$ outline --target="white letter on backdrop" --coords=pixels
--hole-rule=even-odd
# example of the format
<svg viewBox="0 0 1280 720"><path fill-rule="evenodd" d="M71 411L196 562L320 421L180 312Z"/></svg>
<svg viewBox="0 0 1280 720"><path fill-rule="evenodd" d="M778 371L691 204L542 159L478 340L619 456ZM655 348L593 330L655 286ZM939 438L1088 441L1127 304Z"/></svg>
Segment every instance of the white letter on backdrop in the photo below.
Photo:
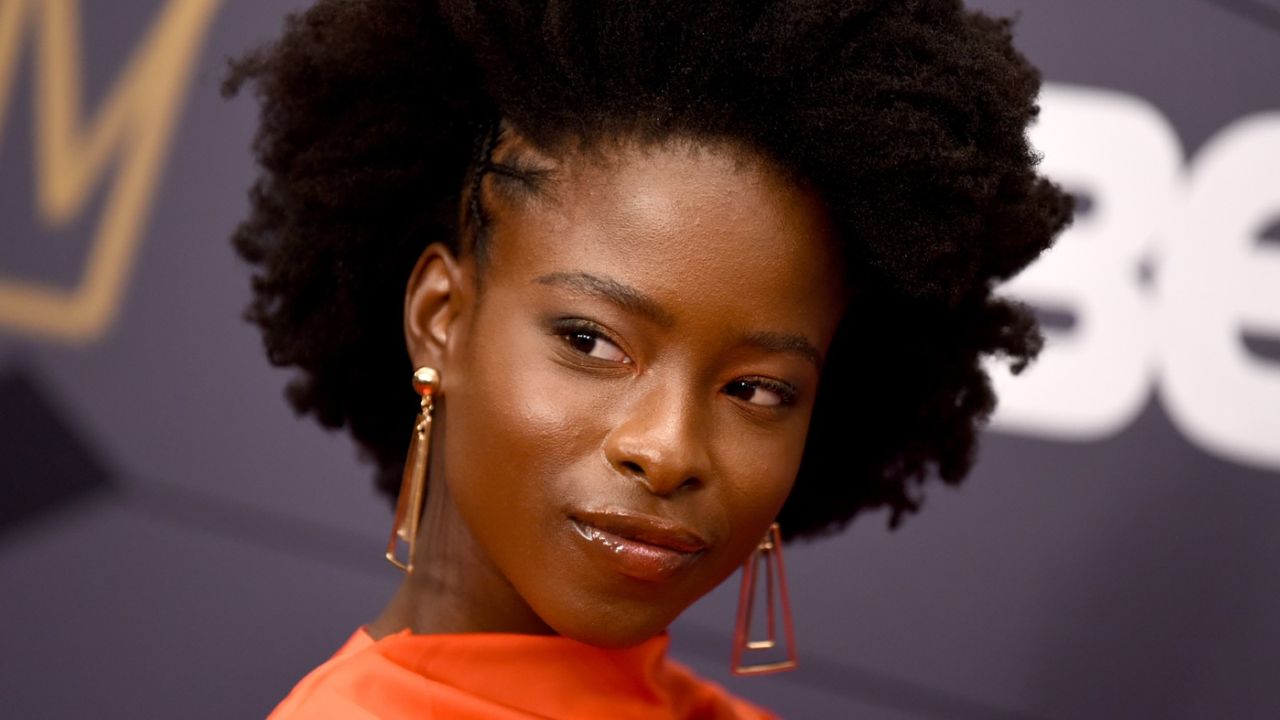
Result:
<svg viewBox="0 0 1280 720"><path fill-rule="evenodd" d="M1253 356L1241 341L1244 330L1280 338L1280 250L1258 240L1264 228L1280 220L1280 112L1245 117L1222 130L1198 152L1192 165L1184 217L1170 230L1165 261L1159 272L1159 325L1162 362L1161 395L1173 421L1195 444L1230 459L1280 469L1280 365Z"/></svg>
<svg viewBox="0 0 1280 720"><path fill-rule="evenodd" d="M1181 154L1179 142L1169 122L1155 107L1139 97L1106 90L1049 84L1041 95L1042 116L1029 135L1033 146L1043 154L1042 172L1068 189L1089 195L1093 201L1092 211L1069 228L1050 251L1004 287L1010 295L1026 301L1071 312L1077 321L1071 331L1047 334L1046 351L1024 374L1013 377L1001 363L988 364L1000 402L992 426L1003 430L1069 440L1091 440L1111 435L1126 427L1147 402L1153 376L1155 341L1150 297L1137 280L1139 263L1154 246L1157 232L1179 194Z"/></svg>

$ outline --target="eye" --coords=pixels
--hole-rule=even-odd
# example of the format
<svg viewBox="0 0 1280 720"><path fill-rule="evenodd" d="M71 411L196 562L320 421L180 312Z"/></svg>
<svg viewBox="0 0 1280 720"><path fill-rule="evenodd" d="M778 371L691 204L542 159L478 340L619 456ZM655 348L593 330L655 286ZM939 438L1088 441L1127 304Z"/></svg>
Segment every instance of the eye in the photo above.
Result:
<svg viewBox="0 0 1280 720"><path fill-rule="evenodd" d="M794 404L796 397L796 391L788 384L773 380L762 378L736 380L725 386L724 393L748 403L763 407L777 407Z"/></svg>
<svg viewBox="0 0 1280 720"><path fill-rule="evenodd" d="M610 362L629 364L631 360L617 345L606 339L598 332L587 329L576 329L562 335L566 342L575 350L587 356Z"/></svg>

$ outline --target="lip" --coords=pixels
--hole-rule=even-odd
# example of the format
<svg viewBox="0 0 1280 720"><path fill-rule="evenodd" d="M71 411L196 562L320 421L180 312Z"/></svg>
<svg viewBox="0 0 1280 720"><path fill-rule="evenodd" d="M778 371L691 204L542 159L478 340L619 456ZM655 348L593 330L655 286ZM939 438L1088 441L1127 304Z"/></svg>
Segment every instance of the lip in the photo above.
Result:
<svg viewBox="0 0 1280 720"><path fill-rule="evenodd" d="M571 525L592 556L622 574L639 580L658 581L669 579L694 562L709 546L697 533L680 524L660 517L615 511L591 512L570 512Z"/></svg>

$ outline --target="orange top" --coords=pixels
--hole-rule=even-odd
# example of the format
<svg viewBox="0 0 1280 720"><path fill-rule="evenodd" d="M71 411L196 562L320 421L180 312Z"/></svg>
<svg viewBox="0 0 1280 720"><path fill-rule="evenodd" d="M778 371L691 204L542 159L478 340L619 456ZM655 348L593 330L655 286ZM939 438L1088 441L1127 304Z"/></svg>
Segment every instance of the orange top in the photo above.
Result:
<svg viewBox="0 0 1280 720"><path fill-rule="evenodd" d="M508 720L535 718L580 718L621 720L666 718L710 720L763 719L776 717L737 698L665 656L670 638L664 633L630 649L604 649L562 637L491 633L415 635L406 630L376 641L362 628L329 660L305 677L270 715L271 720L315 720L387 718L430 718Z"/></svg>

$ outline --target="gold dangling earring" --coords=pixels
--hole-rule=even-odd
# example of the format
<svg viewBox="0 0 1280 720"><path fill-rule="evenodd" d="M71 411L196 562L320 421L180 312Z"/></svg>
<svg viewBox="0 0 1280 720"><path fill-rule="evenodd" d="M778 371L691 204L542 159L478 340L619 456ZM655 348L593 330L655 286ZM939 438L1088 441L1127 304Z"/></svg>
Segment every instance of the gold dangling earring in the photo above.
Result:
<svg viewBox="0 0 1280 720"><path fill-rule="evenodd" d="M775 522L770 527L765 536L744 563L742 580L732 653L731 670L735 675L760 675L790 670L798 666L793 625L783 564L780 525ZM765 562L767 634L764 640L750 640L751 617L756 588L757 566L761 561ZM744 666L741 659L745 653L772 649L777 646L777 631L776 612L781 609L783 629L785 633L786 659ZM778 591L780 608L775 606L774 595L775 585Z"/></svg>
<svg viewBox="0 0 1280 720"><path fill-rule="evenodd" d="M428 464L434 397L439 387L439 373L434 369L426 366L416 369L413 378L413 386L421 398L420 412L416 419L397 504L393 529L387 546L386 557L392 564L408 573L412 572L423 505ZM408 544L407 557L403 563L395 555L400 540Z"/></svg>

